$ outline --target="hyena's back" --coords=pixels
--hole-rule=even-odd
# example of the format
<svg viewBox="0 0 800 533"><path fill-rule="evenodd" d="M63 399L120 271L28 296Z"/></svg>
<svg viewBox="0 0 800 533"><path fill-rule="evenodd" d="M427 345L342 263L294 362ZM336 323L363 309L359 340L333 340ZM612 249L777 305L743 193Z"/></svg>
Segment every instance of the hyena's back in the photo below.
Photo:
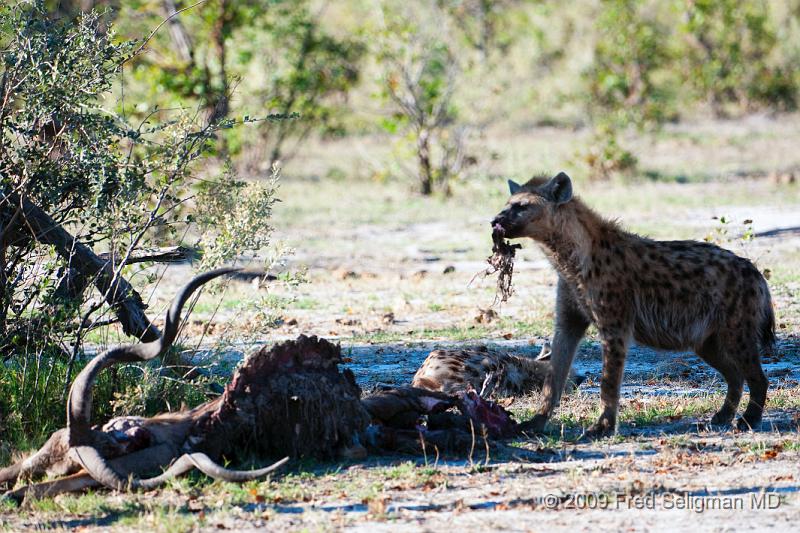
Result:
<svg viewBox="0 0 800 533"><path fill-rule="evenodd" d="M551 364L546 358L550 348L543 349L538 358L492 351L483 348L475 350L466 349L458 350L435 350L431 352L414 375L412 386L452 394L465 390L470 387L479 392L486 386L487 392L499 397L519 395L541 390L551 370ZM584 376L578 375L571 371L569 378L571 385L575 388L584 380Z"/></svg>
<svg viewBox="0 0 800 533"><path fill-rule="evenodd" d="M751 262L713 244L694 241L660 241L638 238L617 247L608 242L608 259L613 262L615 257L624 260L626 275L613 277L613 282L621 285L623 290L633 297L633 337L638 343L662 349L692 349L700 351L705 343L738 344L751 347L759 356L770 351L774 340L774 318L768 286L763 276Z"/></svg>

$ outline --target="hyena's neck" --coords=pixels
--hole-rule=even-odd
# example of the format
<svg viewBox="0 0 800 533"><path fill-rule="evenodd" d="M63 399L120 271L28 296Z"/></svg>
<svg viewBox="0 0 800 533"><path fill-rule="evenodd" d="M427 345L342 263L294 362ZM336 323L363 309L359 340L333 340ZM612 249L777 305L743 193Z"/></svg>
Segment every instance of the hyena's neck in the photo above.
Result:
<svg viewBox="0 0 800 533"><path fill-rule="evenodd" d="M600 247L618 240L623 233L616 223L604 219L578 199L573 199L570 203L559 208L555 216L555 230L541 242L545 252L553 265L560 275L583 286L589 278L597 260L595 251Z"/></svg>

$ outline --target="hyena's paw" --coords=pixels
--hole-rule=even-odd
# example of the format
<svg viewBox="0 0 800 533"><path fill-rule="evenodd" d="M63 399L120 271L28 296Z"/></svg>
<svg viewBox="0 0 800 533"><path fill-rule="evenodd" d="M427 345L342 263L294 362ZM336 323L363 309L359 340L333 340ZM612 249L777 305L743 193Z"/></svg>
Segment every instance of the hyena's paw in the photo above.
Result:
<svg viewBox="0 0 800 533"><path fill-rule="evenodd" d="M616 425L615 420L606 416L601 416L596 422L587 428L582 437L583 438L591 440L603 438L614 434Z"/></svg>
<svg viewBox="0 0 800 533"><path fill-rule="evenodd" d="M742 416L737 422L737 428L741 431L759 430L761 424L763 413L763 407L752 401L751 400Z"/></svg>
<svg viewBox="0 0 800 533"><path fill-rule="evenodd" d="M735 414L733 410L722 408L721 410L714 414L710 421L710 426L727 426L731 425Z"/></svg>
<svg viewBox="0 0 800 533"><path fill-rule="evenodd" d="M534 434L540 434L544 433L545 426L547 422L548 418L546 415L540 414L536 414L533 418L518 425L518 430L523 433Z"/></svg>
<svg viewBox="0 0 800 533"><path fill-rule="evenodd" d="M745 415L737 421L736 427L738 431L751 431L758 430L761 424L761 417L755 418L750 419Z"/></svg>

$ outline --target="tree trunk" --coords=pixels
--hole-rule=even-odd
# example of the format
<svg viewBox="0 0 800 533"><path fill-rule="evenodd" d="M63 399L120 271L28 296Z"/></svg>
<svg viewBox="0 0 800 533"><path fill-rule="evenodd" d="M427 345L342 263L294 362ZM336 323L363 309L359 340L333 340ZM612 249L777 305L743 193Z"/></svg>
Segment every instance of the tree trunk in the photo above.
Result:
<svg viewBox="0 0 800 533"><path fill-rule="evenodd" d="M162 264L177 263L182 263L194 260L198 257L198 249L181 246L172 246L154 249L138 250L133 250L125 261L126 265L149 262ZM75 267L66 267L66 272L59 276L60 281L53 295L60 300L69 301L80 297L84 293L90 282L86 275ZM101 253L97 256L107 262L112 267L119 264L122 258L114 257L109 253Z"/></svg>
<svg viewBox="0 0 800 533"><path fill-rule="evenodd" d="M168 27L171 38L175 46L175 50L182 61L188 65L193 65L193 48L191 39L179 16L171 16L179 10L173 0L163 0L162 4L165 17L173 17L168 19Z"/></svg>
<svg viewBox="0 0 800 533"><path fill-rule="evenodd" d="M79 242L59 224L40 208L28 200L15 194L7 196L8 206L21 206L21 221L7 231L15 232L21 237L27 234L40 244L53 246L56 252L67 264L69 268L74 268L83 276L92 281L107 302L114 310L119 319L125 334L138 338L145 342L153 341L160 337L160 332L149 320L144 313L145 306L140 296L130 284L120 276L115 276L109 261L98 256L86 245ZM7 244L15 244L12 239Z"/></svg>
<svg viewBox="0 0 800 533"><path fill-rule="evenodd" d="M430 157L429 132L427 129L421 129L418 135L418 150L419 172L419 176L422 194L427 196L432 194L433 190L433 178Z"/></svg>
<svg viewBox="0 0 800 533"><path fill-rule="evenodd" d="M212 44L216 51L219 71L219 86L215 89L207 62L206 69L209 74L207 74L208 91L210 98L207 104L209 108L209 123L216 123L226 118L229 112L229 87L227 73L226 36L230 19L229 7L227 0L219 0L218 11L213 27L211 37ZM221 137L221 143L225 139Z"/></svg>

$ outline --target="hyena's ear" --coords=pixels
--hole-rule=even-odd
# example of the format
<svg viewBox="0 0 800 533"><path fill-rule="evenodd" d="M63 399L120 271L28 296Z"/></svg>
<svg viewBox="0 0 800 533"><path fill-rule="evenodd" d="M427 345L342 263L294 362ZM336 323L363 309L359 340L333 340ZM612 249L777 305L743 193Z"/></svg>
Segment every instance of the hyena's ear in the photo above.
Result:
<svg viewBox="0 0 800 533"><path fill-rule="evenodd" d="M550 179L542 188L542 192L547 199L559 205L569 202L573 197L571 179L565 172L559 172L556 176Z"/></svg>
<svg viewBox="0 0 800 533"><path fill-rule="evenodd" d="M522 188L522 186L514 181L510 179L508 181L509 190L511 195L513 195L520 191Z"/></svg>

